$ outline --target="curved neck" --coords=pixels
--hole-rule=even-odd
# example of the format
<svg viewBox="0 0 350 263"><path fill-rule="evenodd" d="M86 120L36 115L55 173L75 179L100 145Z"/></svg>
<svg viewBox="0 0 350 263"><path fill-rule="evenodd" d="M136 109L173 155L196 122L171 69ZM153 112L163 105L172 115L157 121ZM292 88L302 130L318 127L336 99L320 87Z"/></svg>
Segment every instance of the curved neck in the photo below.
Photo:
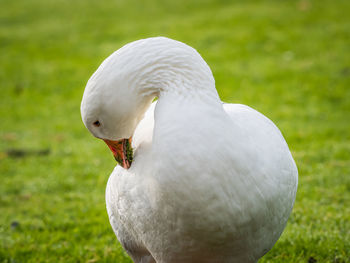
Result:
<svg viewBox="0 0 350 263"><path fill-rule="evenodd" d="M217 92L215 88L215 80L209 67L197 51L191 47L183 43L165 38L160 37L137 41L127 45L117 51L114 57L116 58L112 64L117 64L121 74L127 78L128 86L133 88L137 93L143 96L161 96L166 93L178 94L182 96L195 96L203 94L218 98Z"/></svg>
<svg viewBox="0 0 350 263"><path fill-rule="evenodd" d="M171 101L192 100L197 100L199 105L201 101L205 104L220 105L220 100L215 87L215 82L210 68L196 50L178 41L160 37L141 40L130 43L115 52L103 62L87 83L82 102L82 116L85 124L96 137L110 139L130 137L154 98L159 96L159 100L167 98ZM95 129L91 123L97 120L104 123L103 128Z"/></svg>
<svg viewBox="0 0 350 263"><path fill-rule="evenodd" d="M166 95L164 94L172 94L181 97L196 97L205 95L206 96L219 99L215 86L215 82L210 69L203 60L199 61L190 61L190 63L184 63L185 59L180 57L166 58L159 57L148 63L133 77L134 84L133 86L137 88L138 93L143 96L151 95L161 97Z"/></svg>

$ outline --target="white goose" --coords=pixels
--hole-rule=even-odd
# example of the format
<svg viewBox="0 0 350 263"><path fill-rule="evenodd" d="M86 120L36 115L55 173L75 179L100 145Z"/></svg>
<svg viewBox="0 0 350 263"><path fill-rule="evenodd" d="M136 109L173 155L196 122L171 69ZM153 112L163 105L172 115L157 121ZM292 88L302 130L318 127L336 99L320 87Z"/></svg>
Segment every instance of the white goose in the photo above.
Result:
<svg viewBox="0 0 350 263"><path fill-rule="evenodd" d="M134 262L182 263L193 262L255 262L271 249L282 233L292 209L296 194L298 171L286 142L277 127L265 116L247 106L236 104L223 104L218 96L211 70L196 50L183 43L163 37L156 37L133 42L126 45L107 58L88 81L82 100L81 111L84 124L95 137L104 139L121 165L116 167L109 178L106 191L107 210L112 227L119 240ZM130 142L131 138L135 156L132 161ZM158 101L150 105L156 96Z"/></svg>

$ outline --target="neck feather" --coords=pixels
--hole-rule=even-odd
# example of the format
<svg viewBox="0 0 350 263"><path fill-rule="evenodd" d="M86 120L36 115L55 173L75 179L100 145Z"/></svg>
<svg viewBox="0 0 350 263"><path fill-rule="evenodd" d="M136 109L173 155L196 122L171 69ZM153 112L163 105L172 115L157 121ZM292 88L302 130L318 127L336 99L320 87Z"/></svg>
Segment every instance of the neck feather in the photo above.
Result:
<svg viewBox="0 0 350 263"><path fill-rule="evenodd" d="M175 94L182 96L206 96L218 98L217 92L215 88L215 80L209 67L197 51L191 47L183 43L173 40L160 37L137 41L125 46L119 51L118 60L123 66L128 75L129 82L139 95L148 97L153 96L161 97L168 93Z"/></svg>

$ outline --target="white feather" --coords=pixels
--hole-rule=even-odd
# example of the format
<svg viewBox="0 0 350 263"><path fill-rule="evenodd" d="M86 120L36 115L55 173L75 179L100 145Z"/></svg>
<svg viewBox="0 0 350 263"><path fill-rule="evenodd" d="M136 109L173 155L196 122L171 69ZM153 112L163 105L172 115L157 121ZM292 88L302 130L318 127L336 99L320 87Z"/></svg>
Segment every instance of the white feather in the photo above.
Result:
<svg viewBox="0 0 350 263"><path fill-rule="evenodd" d="M282 233L292 209L297 189L297 169L286 142L278 129L268 118L247 106L236 104L222 104L217 94L212 74L208 66L196 51L183 43L164 38L153 38L134 42L123 47L106 60L90 80L85 91L82 106L82 115L85 124L94 135L101 138L115 139L129 136L130 129L133 133L134 160L129 170L119 166L115 168L108 181L106 192L107 209L111 224L120 242L135 262L156 262L161 263L184 262L255 262L271 249ZM106 122L108 115L115 123L108 124L104 132L94 130L89 123L96 118L101 118ZM105 98L105 91L112 103L97 104ZM159 100L147 108L154 96L158 96ZM131 118L130 122L121 112Z"/></svg>

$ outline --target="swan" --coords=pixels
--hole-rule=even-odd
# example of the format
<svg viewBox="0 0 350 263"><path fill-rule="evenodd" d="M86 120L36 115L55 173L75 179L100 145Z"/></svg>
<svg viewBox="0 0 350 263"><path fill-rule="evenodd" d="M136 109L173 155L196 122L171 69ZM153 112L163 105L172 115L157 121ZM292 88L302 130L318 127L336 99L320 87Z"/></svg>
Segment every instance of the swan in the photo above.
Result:
<svg viewBox="0 0 350 263"><path fill-rule="evenodd" d="M106 189L106 205L110 223L122 246L136 263L238 262L255 262L271 249L280 236L285 227L293 206L297 189L298 171L285 139L272 121L257 111L245 105L222 103L218 95L213 75L209 67L197 51L184 43L164 37L153 37L132 42L122 47L106 59L88 81L82 98L81 111L83 123L92 135L105 141L120 165L116 166L109 178Z"/></svg>

